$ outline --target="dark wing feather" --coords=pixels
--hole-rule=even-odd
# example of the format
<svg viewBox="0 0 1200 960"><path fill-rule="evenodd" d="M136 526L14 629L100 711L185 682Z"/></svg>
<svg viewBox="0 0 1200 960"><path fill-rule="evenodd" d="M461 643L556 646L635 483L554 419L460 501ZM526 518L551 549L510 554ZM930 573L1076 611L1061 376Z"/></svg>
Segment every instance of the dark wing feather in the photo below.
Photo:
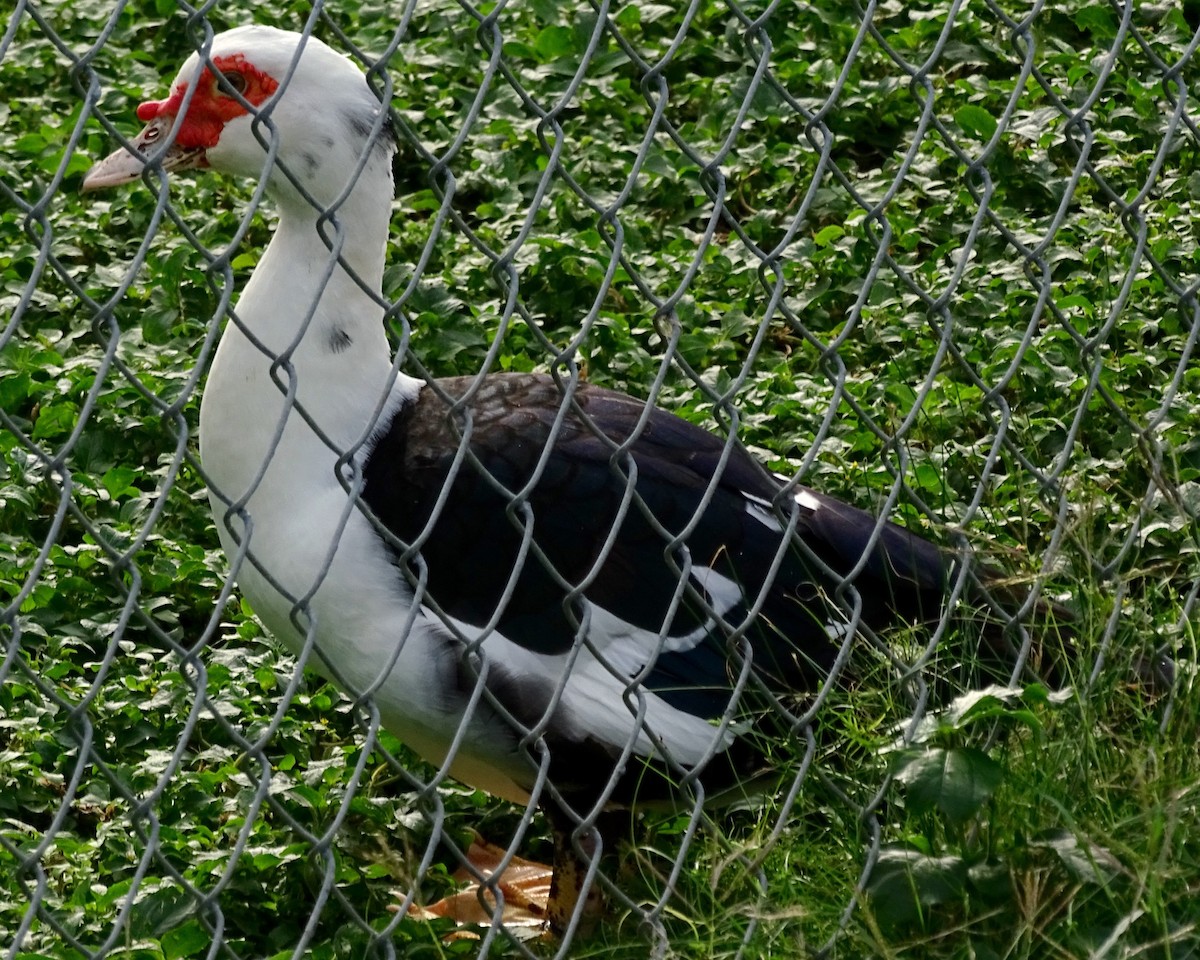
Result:
<svg viewBox="0 0 1200 960"><path fill-rule="evenodd" d="M787 499L779 508L800 510L797 533L808 549L785 546L762 504L778 500L780 489L740 448L732 451L712 491L708 491L724 453L725 440L661 410L654 410L632 442L645 406L630 397L582 384L574 398L590 423L568 411L548 455L544 454L564 397L553 379L531 374L488 377L465 410L453 410L429 388L379 434L366 466L364 498L383 523L404 543L421 542L430 594L445 613L479 627L493 619L521 555L525 526L532 521L532 539L543 556L527 557L495 628L512 641L540 653L565 653L575 641L580 606L567 603L567 585L583 584L604 550L608 556L583 591L592 603L653 635L661 632L670 640L704 633L694 644L659 654L643 682L677 708L709 718L722 715L738 665L730 660L728 628L717 627L700 580L672 615L681 552L668 550L668 538L686 530L708 495L702 518L685 542L692 561L739 585L746 599L718 612L735 629L766 586L761 615L745 628L759 674L776 689L808 689L819 680L837 652L826 626L843 618L831 599L843 575L857 564L878 522L862 511L813 493L807 499L817 510ZM937 548L887 523L856 584L865 600L864 618L872 627L936 613L946 573ZM455 475L442 511L428 524L466 430L470 456ZM636 467L638 501L621 514L630 463ZM474 381L461 378L438 382L450 397L463 396ZM543 469L526 497L528 509L513 506L510 494L527 489L541 461ZM777 577L767 582L781 548L784 555ZM627 455L614 454L614 446L627 443Z"/></svg>

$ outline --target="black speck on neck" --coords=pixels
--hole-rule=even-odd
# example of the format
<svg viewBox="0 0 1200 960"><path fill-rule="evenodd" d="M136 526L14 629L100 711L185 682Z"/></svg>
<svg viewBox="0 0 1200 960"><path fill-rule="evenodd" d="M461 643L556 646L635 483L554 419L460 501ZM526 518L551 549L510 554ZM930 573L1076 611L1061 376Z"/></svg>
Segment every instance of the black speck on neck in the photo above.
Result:
<svg viewBox="0 0 1200 960"><path fill-rule="evenodd" d="M345 329L339 326L333 326L328 333L327 343L329 348L332 353L337 354L343 352L351 346L353 342L352 338Z"/></svg>

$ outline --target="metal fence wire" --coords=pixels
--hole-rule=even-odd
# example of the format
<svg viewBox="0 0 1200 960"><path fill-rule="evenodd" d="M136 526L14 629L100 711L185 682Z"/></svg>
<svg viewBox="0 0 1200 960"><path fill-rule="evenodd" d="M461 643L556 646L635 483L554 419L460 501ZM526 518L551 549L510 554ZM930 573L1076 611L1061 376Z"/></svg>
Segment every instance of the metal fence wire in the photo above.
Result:
<svg viewBox="0 0 1200 960"><path fill-rule="evenodd" d="M196 444L199 401L214 348L273 227L257 183L161 171L106 194L79 194L82 172L136 132L135 104L167 95L179 64L224 29L257 20L319 37L364 67L401 144L382 298L398 369L416 378L548 370L569 394L583 380L620 390L742 444L777 473L919 532L957 559L938 622L835 636L834 676L778 704L790 720L768 750L780 780L760 798L717 808L694 780L670 810L642 810L609 835L619 857L598 861L612 919L595 934L613 955L865 955L911 938L896 881L929 912L968 899L967 884L933 895L913 864L944 867L1004 809L969 808L955 831L920 834L917 802L895 782L896 760L955 723L954 697L993 682L993 717L1032 707L1031 668L1084 701L1132 683L1147 712L1125 734L1153 738L1196 707L1190 689L1200 495L1200 302L1197 6L1102 3L690 3L363 3L129 2L17 2L0 41L7 141L0 168L4 325L0 348L0 584L4 592L0 702L0 949L6 957L502 956L586 953L578 932L534 945L498 921L462 927L407 912L452 893L473 834L525 856L552 853L537 808L473 792L408 750L405 729L387 729L371 689L346 694L304 667L322 651L286 652L238 597L247 550L221 551ZM1139 886L1106 892L1126 921L1107 946L1137 926ZM436 606L419 545L404 555L417 595ZM995 756L1014 733L997 720L970 754ZM546 722L526 738L548 797ZM511 522L537 525L523 493L508 505ZM274 357L282 397L296 371L286 353ZM833 593L847 611L862 601L849 582ZM603 820L600 808L577 811L583 832ZM637 679L607 711L638 703ZM519 562L538 564L537 532ZM487 660L487 632L469 648ZM247 426L271 412L242 409Z"/></svg>

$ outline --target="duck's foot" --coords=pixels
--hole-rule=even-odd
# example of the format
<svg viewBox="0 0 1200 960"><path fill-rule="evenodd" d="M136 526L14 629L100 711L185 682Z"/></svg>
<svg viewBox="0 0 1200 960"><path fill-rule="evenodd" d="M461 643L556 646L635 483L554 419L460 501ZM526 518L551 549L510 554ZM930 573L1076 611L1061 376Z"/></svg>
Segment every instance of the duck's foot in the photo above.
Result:
<svg viewBox="0 0 1200 960"><path fill-rule="evenodd" d="M572 930L574 935L589 935L607 906L593 865L602 851L601 833L594 825L581 831L578 841L571 840L577 825L559 810L548 814L554 844L554 867L512 856L500 875L495 874L507 852L477 837L466 852L471 869L464 865L453 876L465 885L460 891L429 906L410 906L409 915L419 919L451 918L463 928L450 933L448 940L479 936L471 927L491 926L500 910L500 922L514 935L531 938L546 934L561 936ZM499 908L494 891L498 891L503 902Z"/></svg>
<svg viewBox="0 0 1200 960"><path fill-rule="evenodd" d="M506 853L502 848L477 838L467 850L467 858L474 872L465 866L456 871L454 878L468 885L452 895L426 907L412 906L408 915L421 919L450 918L464 927L489 926L494 922L497 906L497 898L492 890L498 890L501 896L500 921L516 936L540 937L546 930L549 900L552 894L552 867L513 856L498 877L494 875ZM473 929L453 931L448 940L479 936ZM476 874L481 874L487 882L481 883Z"/></svg>

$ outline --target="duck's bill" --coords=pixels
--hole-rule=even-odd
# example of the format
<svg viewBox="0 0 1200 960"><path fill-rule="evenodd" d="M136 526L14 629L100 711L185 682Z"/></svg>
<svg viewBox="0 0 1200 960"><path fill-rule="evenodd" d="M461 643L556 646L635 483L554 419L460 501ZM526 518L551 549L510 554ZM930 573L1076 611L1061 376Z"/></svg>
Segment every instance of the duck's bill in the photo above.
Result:
<svg viewBox="0 0 1200 960"><path fill-rule="evenodd" d="M122 147L94 165L85 175L80 188L85 191L114 187L133 182L140 178L146 167L145 161L129 148ZM160 159L160 165L164 171L191 169L206 165L205 150L198 148L188 149L172 143ZM130 143L130 147L144 154L150 153L163 138L169 134L173 118L163 117L150 122Z"/></svg>

